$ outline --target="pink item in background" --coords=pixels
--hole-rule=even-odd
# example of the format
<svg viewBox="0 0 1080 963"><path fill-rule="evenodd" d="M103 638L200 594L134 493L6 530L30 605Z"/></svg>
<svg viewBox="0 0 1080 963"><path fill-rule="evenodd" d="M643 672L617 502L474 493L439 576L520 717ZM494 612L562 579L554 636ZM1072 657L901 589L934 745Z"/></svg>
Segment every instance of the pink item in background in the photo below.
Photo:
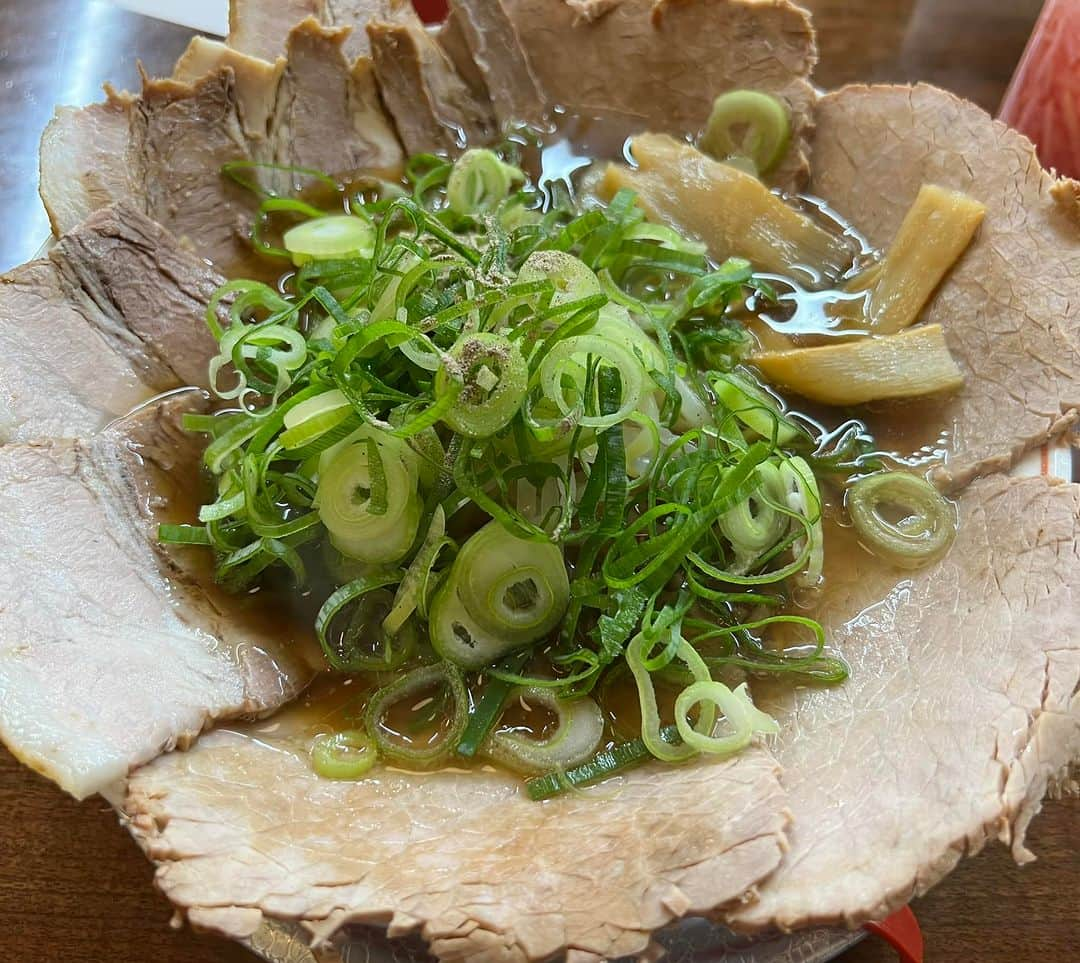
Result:
<svg viewBox="0 0 1080 963"><path fill-rule="evenodd" d="M1047 0L1034 31L1001 106L1000 119L1027 135L1036 144L1043 166L1056 168L1063 175L1080 177L1080 0Z"/></svg>

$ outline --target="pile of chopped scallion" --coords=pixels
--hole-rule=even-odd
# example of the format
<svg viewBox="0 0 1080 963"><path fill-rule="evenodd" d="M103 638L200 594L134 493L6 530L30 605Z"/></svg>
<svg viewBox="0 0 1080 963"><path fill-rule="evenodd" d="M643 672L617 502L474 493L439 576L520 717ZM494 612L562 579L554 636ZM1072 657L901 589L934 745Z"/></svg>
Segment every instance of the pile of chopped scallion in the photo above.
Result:
<svg viewBox="0 0 1080 963"><path fill-rule="evenodd" d="M731 755L776 724L754 706L742 678L783 673L805 681L836 682L847 676L843 662L826 654L820 625L783 609L794 586L814 586L822 579L822 509L815 468L836 471L846 452L823 453L808 423L788 414L741 363L751 341L729 308L775 296L743 260L710 263L703 247L645 219L632 194L620 192L606 208L533 187L508 153L472 149L453 164L434 155L413 157L404 183L370 182L335 214L286 197L265 196L255 242L265 254L291 258L295 270L277 289L251 280L230 281L217 292L206 316L221 349L210 368L214 392L231 406L214 415L188 415L186 428L210 436L204 463L218 493L193 525L162 526L162 542L211 548L219 581L233 590L247 589L272 567L288 567L298 586L328 583L315 628L331 670L372 675L380 685L357 709L355 728L320 737L312 751L317 769L327 776L358 778L379 758L414 769L447 765L457 756L486 758L529 776L529 793L539 799L652 757L674 762L700 754ZM408 742L383 723L394 707L435 691L438 738ZM636 688L641 734L614 737L601 695L611 679ZM554 715L542 737L500 725L501 714L521 696ZM273 242L267 239L284 213L293 225Z"/></svg>

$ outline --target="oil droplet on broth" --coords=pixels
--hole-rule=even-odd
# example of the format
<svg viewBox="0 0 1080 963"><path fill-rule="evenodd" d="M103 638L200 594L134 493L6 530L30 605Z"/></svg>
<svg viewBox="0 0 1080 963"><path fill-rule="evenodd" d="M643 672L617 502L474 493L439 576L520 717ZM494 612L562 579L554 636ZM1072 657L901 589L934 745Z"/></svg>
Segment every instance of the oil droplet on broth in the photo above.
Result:
<svg viewBox="0 0 1080 963"><path fill-rule="evenodd" d="M777 301L774 305L753 294L747 301L745 310L736 316L744 322L763 350L780 350L818 345L839 337L861 336L862 332L851 328L850 321L861 314L867 299L866 292L846 292L831 288L816 290L806 287L790 276L763 273L757 276L769 283L777 293Z"/></svg>

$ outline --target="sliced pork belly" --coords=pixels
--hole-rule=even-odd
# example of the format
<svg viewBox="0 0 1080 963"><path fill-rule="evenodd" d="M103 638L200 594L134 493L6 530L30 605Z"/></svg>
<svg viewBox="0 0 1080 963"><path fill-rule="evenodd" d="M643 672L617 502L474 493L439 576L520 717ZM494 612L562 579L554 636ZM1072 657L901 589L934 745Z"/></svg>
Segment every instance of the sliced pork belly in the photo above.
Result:
<svg viewBox="0 0 1080 963"><path fill-rule="evenodd" d="M181 60L179 77L164 80L146 78L140 96L126 99L113 96L109 103L57 114L42 140L42 196L59 226L94 209L126 198L227 275L259 273L266 267L253 257L247 233L257 197L222 173L222 166L229 161L251 161L320 168L334 174L347 174L359 168L391 168L402 162L401 148L379 100L369 61L361 60L350 68L340 48L347 32L323 28L308 19L289 34L290 61L283 65L241 56L218 45L195 44ZM96 177L105 154L110 153L109 168L124 171L124 176ZM120 129L126 119L126 138Z"/></svg>
<svg viewBox="0 0 1080 963"><path fill-rule="evenodd" d="M466 143L475 145L489 142L495 133L495 120L488 101L475 96L458 73L450 59L415 15L410 18L397 15L396 22L370 21L367 26L375 69L383 99L394 120L399 135L408 153L461 149Z"/></svg>
<svg viewBox="0 0 1080 963"><path fill-rule="evenodd" d="M258 58L273 60L284 52L286 39L291 29L310 16L325 27L349 27L350 31L343 41L343 50L350 63L371 53L364 27L369 20L384 19L390 5L389 0L230 0L229 7L230 30L227 40L229 47Z"/></svg>
<svg viewBox="0 0 1080 963"><path fill-rule="evenodd" d="M49 255L73 296L79 300L99 331L107 335L118 351L126 354L144 381L157 392L185 385L206 387L210 359L217 353L217 345L205 322L208 302L225 279L179 244L162 227L124 202L92 214L79 228L60 239Z"/></svg>
<svg viewBox="0 0 1080 963"><path fill-rule="evenodd" d="M85 223L61 239L47 259L31 262L0 278L0 343L4 347L0 368L0 440L7 442L91 434L158 392L186 384L203 385L215 346L204 321L207 302L222 279L204 263L180 247L163 229L128 205L95 212Z"/></svg>
<svg viewBox="0 0 1080 963"><path fill-rule="evenodd" d="M852 87L825 95L817 109L810 189L865 233L874 245L886 247L924 182L968 193L988 206L981 231L929 305L924 319L943 325L950 349L965 374L965 388L952 398L907 406L871 422L886 434L915 425L927 426L930 450L943 450L949 461L938 473L941 484L956 488L979 474L1009 468L1022 453L1075 422L1080 406L1080 215L1074 182L1056 180L1041 168L1029 140L992 119L978 107L930 86L909 87Z"/></svg>
<svg viewBox="0 0 1080 963"><path fill-rule="evenodd" d="M485 81L497 120L503 125L519 121L538 122L551 104L530 62L524 55L521 39L510 15L506 0L456 0L451 6L451 15L459 24L473 59Z"/></svg>
<svg viewBox="0 0 1080 963"><path fill-rule="evenodd" d="M163 557L155 543L156 518L170 509L163 474L176 466L197 476L198 448L175 424L184 400L146 408L89 441L54 441L0 448L0 517L4 517L2 553L6 561L0 577L0 737L16 756L79 798L107 788L135 765L191 738L217 717L270 710L294 694L310 675L299 654L257 635L220 609L219 598L206 595Z"/></svg>
<svg viewBox="0 0 1080 963"><path fill-rule="evenodd" d="M263 152L257 156L245 133L240 110L240 95L234 70L227 66L190 83L169 79L147 79L136 103L128 155L134 172L133 199L152 217L229 276L252 260L246 231L255 196L221 172L226 162L268 159Z"/></svg>
<svg viewBox="0 0 1080 963"><path fill-rule="evenodd" d="M327 37L335 38L336 51L322 50L320 59L344 57L358 83L372 83L371 65L381 98L408 153L460 149L463 138L472 143L487 143L495 131L495 121L485 91L474 91L458 73L458 68L419 19L410 0L325 0L317 4L293 0L255 5L240 0L231 6L232 28L229 45L264 58L280 55L293 28L306 18L321 25ZM361 118L359 126L370 127L370 118ZM379 101L373 91L367 95L372 104ZM297 53L290 49L289 61L296 61Z"/></svg>
<svg viewBox="0 0 1080 963"><path fill-rule="evenodd" d="M55 235L59 236L75 228L93 211L130 194L130 173L126 164L118 159L126 157L134 98L106 87L107 101L84 108L58 107L42 136L40 155L39 190Z"/></svg>
<svg viewBox="0 0 1080 963"><path fill-rule="evenodd" d="M777 183L790 184L803 167L801 134L809 125L814 93L807 79L817 57L807 12L783 0L767 3L745 0L625 0L585 3L562 0L453 0L475 58L485 75L500 119L534 119L537 96L544 106L560 105L575 113L613 112L633 118L637 129L681 135L703 129L716 95L738 86L771 92L789 104L796 133L795 148L776 176Z"/></svg>
<svg viewBox="0 0 1080 963"><path fill-rule="evenodd" d="M175 67L173 79L192 82L230 69L235 79L238 106L252 161L312 167L343 174L362 168L392 169L402 162L402 153L392 123L381 105L369 58L350 64L343 52L348 30L324 27L311 16L284 32L289 58L279 56L273 63L245 54L223 44L195 37ZM251 175L269 188L289 190L289 180L266 170L254 170ZM337 132L328 138L328 130Z"/></svg>
<svg viewBox="0 0 1080 963"><path fill-rule="evenodd" d="M24 441L36 438L91 433L154 394L124 354L116 351L105 334L86 316L86 305L73 302L55 264L46 258L23 264L0 278L0 408L0 442Z"/></svg>
<svg viewBox="0 0 1080 963"><path fill-rule="evenodd" d="M291 29L287 42L288 58L278 95L272 134L274 158L278 163L315 168L337 174L372 168L392 169L404 159L390 120L382 107L370 59L360 58L350 66L342 47L349 34L348 28L326 28L310 17Z"/></svg>
<svg viewBox="0 0 1080 963"><path fill-rule="evenodd" d="M438 29L436 36L437 42L454 66L458 74L475 97L482 103L490 104L490 97L484 75L472 57L464 27L461 11L456 8L451 8L446 20Z"/></svg>
<svg viewBox="0 0 1080 963"><path fill-rule="evenodd" d="M393 0L324 0L322 15L318 18L328 26L351 28L344 46L344 53L351 62L360 57L367 57L372 53L369 39L365 31L366 24L371 21L391 19L391 8L403 6L408 8L405 12L409 19L418 21L410 0L405 0L405 3L397 3Z"/></svg>
<svg viewBox="0 0 1080 963"><path fill-rule="evenodd" d="M227 42L230 48L263 60L272 61L284 53L284 39L293 26L310 16L324 22L326 0L275 0L269 3L264 0L229 0L229 31Z"/></svg>
<svg viewBox="0 0 1080 963"><path fill-rule="evenodd" d="M222 43L200 36L195 36L174 68L173 79L184 83L193 84L208 74L219 72L226 67L232 70L236 87L238 115L254 157L259 155L259 142L268 136L270 123L274 113L280 79L285 67L285 57L278 56L272 61L245 54Z"/></svg>
<svg viewBox="0 0 1080 963"><path fill-rule="evenodd" d="M384 770L356 783L322 780L311 771L304 740L290 743L289 727L304 729L305 721L286 712L265 725L207 734L190 751L170 753L132 775L124 808L136 837L158 865L157 884L195 923L244 938L267 917L299 918L325 938L347 922L389 924L392 935L418 929L439 959L541 960L568 950L574 959L616 958L646 950L650 932L674 918L738 901L774 869L783 848L784 798L770 754L756 747L731 761L672 768L652 765L609 783L591 799L586 793L534 804L523 795L518 780L490 771L417 774Z"/></svg>
<svg viewBox="0 0 1080 963"><path fill-rule="evenodd" d="M890 570L866 556L850 560L837 529L827 549L827 599L817 614L833 644L851 664L851 677L842 687L776 691L771 706L762 685L755 688L756 699L777 714L783 728L776 749L793 815L791 846L778 872L763 885L760 901L733 914L738 927L791 927L820 923L857 923L881 917L934 884L964 856L995 836L1010 844L1018 860L1030 858L1023 845L1024 829L1040 806L1049 781L1080 756L1080 486L998 476L975 482L961 497L959 535L949 554L934 566L915 573Z"/></svg>

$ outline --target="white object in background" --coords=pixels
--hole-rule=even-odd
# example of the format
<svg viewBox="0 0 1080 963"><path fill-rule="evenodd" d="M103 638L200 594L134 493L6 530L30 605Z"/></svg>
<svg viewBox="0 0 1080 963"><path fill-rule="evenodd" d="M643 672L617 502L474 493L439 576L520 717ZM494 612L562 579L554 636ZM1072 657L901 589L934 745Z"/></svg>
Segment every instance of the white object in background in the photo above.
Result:
<svg viewBox="0 0 1080 963"><path fill-rule="evenodd" d="M137 13L189 27L202 32L224 37L228 32L228 0L112 0L113 4Z"/></svg>
<svg viewBox="0 0 1080 963"><path fill-rule="evenodd" d="M1012 475L1023 477L1040 475L1065 481L1080 482L1080 459L1076 459L1075 449L1070 446L1070 437L1066 435L1026 454L1013 469ZM1080 449L1080 432L1075 437L1075 445Z"/></svg>

